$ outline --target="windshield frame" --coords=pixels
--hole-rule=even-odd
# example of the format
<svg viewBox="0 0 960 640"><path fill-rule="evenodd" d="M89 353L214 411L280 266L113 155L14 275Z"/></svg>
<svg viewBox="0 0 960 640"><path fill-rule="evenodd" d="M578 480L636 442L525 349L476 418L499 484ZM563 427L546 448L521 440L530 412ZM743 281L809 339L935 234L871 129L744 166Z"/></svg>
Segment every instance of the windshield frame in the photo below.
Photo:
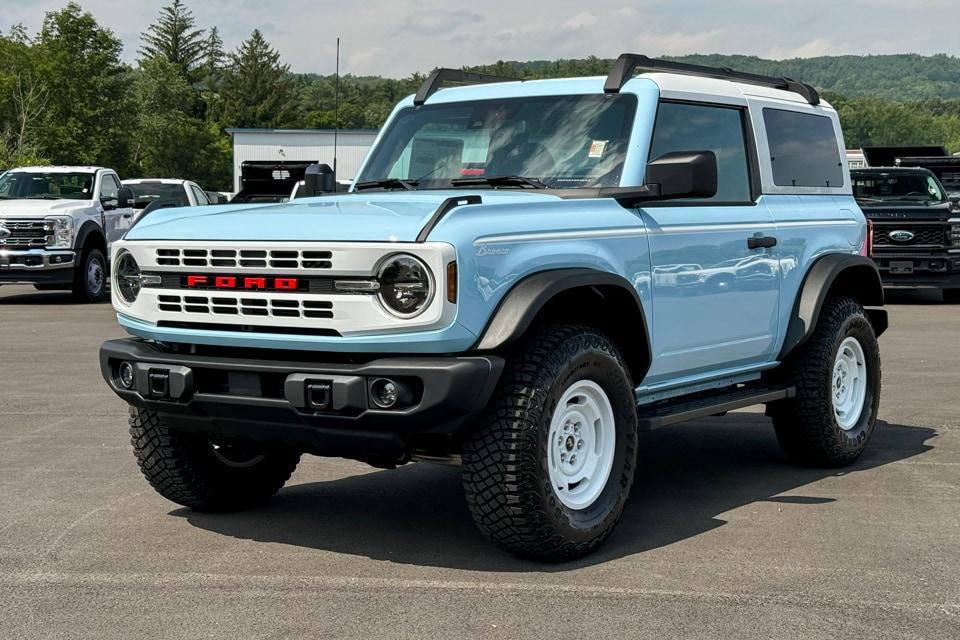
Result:
<svg viewBox="0 0 960 640"><path fill-rule="evenodd" d="M7 194L0 194L0 201L17 200L63 200L79 202L93 201L96 197L97 191L97 173L86 171L34 171L19 169L11 169L0 174L0 185L18 175L27 176L37 176L46 178L71 177L87 178L91 181L88 193L82 193L61 195L49 193L41 194L30 194L30 196L11 196ZM70 197L73 195L81 195L85 197Z"/></svg>
<svg viewBox="0 0 960 640"><path fill-rule="evenodd" d="M851 187L854 198L859 202L880 206L893 203L904 204L902 203L930 206L940 205L948 202L948 193L934 173L924 168L887 170L873 169L869 168L855 169L850 171ZM932 194L927 199L908 198L904 196L895 197L869 196L857 196L857 183L862 180L871 177L875 179L882 179L888 177L894 178L900 176L917 176L928 180L932 179L940 195L940 199L935 199Z"/></svg>
<svg viewBox="0 0 960 640"><path fill-rule="evenodd" d="M546 188L552 191L595 190L602 187L617 187L634 178L634 157L640 150L634 142L639 126L646 126L648 118L644 113L647 101L635 93L606 94L587 91L571 92L520 94L499 97L485 96L469 99L451 100L414 106L409 100L401 102L395 109L370 152L364 160L350 189L353 193L369 189L385 191L400 188L418 190L458 190L467 187L473 189L530 188L532 181L548 183L536 188ZM400 157L412 143L423 126L417 129L407 137L393 144L392 138L405 117L418 110L460 108L471 106L478 108L488 105L543 100L597 100L620 100L626 103L626 110L618 142L623 146L616 157L619 161L615 179L608 184L598 183L606 174L576 176L570 175L541 176L494 172L488 175L472 173L438 179L429 179L429 175L397 180L387 177ZM380 154L396 151L395 157L389 167L377 165ZM461 160L461 166L468 169L470 164L489 164L489 157L483 163ZM379 187L371 186L374 182L397 183ZM485 176L493 182L487 185L479 184ZM356 189L356 184L368 183L365 189ZM479 127L478 130L491 131L496 129ZM468 184L455 184L459 178ZM470 131L464 127L453 132ZM583 184L572 182L579 177ZM502 180L505 178L517 178L517 180ZM370 173L376 168L377 175ZM399 185L400 181L410 185ZM489 154L489 145L485 153Z"/></svg>

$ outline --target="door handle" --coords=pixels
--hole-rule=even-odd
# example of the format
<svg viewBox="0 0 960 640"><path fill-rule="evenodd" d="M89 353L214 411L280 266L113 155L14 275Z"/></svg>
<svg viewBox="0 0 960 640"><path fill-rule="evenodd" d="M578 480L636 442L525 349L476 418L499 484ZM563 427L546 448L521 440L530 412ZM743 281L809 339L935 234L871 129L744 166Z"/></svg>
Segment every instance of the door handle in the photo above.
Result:
<svg viewBox="0 0 960 640"><path fill-rule="evenodd" d="M762 248L771 248L777 245L777 240L775 237L767 236L755 236L747 238L747 243L748 249L752 250Z"/></svg>

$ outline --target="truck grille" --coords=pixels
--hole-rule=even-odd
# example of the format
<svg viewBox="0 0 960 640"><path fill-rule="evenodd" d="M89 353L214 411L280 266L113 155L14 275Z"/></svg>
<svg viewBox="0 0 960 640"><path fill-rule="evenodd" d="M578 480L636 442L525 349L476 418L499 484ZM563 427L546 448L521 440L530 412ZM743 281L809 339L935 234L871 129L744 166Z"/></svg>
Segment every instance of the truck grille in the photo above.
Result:
<svg viewBox="0 0 960 640"><path fill-rule="evenodd" d="M873 245L891 247L927 246L944 247L948 242L949 224L939 222L922 224L916 223L878 223L874 220L873 233ZM888 235L895 231L906 231L914 234L911 239L903 241L892 240Z"/></svg>
<svg viewBox="0 0 960 640"><path fill-rule="evenodd" d="M233 267L272 269L332 269L331 251L284 249L245 249L157 248L156 253L156 263L161 266L222 267L226 268Z"/></svg>
<svg viewBox="0 0 960 640"><path fill-rule="evenodd" d="M5 246L23 248L41 248L53 243L52 224L44 220L30 220L0 219L0 227L6 228L10 235L0 239L0 245Z"/></svg>
<svg viewBox="0 0 960 640"><path fill-rule="evenodd" d="M194 314L205 314L262 317L266 316L298 318L315 318L330 319L334 317L332 302L319 300L300 300L293 298L249 298L219 294L215 296L179 295L158 295L158 309L162 312Z"/></svg>

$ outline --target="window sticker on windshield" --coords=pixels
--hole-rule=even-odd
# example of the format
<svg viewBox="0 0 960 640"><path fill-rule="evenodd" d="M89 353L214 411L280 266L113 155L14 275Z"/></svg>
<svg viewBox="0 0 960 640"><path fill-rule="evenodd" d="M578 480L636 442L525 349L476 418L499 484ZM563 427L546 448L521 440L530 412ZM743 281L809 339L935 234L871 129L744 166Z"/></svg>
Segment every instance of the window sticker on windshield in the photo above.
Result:
<svg viewBox="0 0 960 640"><path fill-rule="evenodd" d="M589 158L602 158L609 140L592 140L589 150L588 155Z"/></svg>

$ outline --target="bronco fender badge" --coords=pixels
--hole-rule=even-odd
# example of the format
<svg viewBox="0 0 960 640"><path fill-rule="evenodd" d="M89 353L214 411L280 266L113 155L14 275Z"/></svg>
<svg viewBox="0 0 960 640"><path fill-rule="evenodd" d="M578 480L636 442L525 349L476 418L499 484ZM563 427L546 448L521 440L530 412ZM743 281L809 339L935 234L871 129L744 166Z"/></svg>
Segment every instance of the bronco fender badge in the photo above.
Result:
<svg viewBox="0 0 960 640"><path fill-rule="evenodd" d="M888 233L888 238L895 242L908 242L914 239L915 235L913 232L905 230L894 230Z"/></svg>

